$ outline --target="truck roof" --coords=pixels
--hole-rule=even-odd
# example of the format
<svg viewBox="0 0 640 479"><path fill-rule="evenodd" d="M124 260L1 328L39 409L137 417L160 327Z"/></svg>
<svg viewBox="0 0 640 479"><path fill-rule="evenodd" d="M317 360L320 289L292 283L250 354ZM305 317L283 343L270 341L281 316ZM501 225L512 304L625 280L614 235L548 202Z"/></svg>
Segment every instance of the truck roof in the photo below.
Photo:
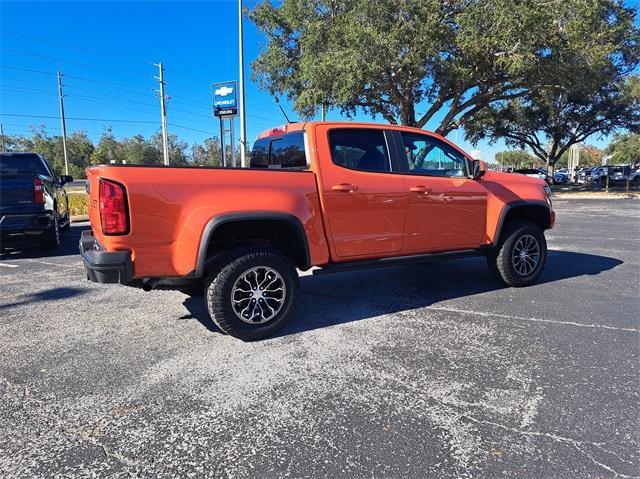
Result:
<svg viewBox="0 0 640 479"><path fill-rule="evenodd" d="M282 134L298 131L303 131L320 124L334 126L342 128L384 127L385 128L406 131L413 131L417 133L429 135L437 138L443 141L462 153L467 157L472 158L466 152L446 138L439 134L425 129L403 125L397 125L385 123L367 122L341 121L310 121L306 122L298 122L285 124L265 130L257 136L257 140L270 137L284 135Z"/></svg>
<svg viewBox="0 0 640 479"><path fill-rule="evenodd" d="M348 128L352 127L356 128L360 127L383 127L395 129L400 129L408 131L415 131L424 134L430 134L441 138L441 135L425 129L403 125L397 125L385 123L353 121L309 121L307 122L295 122L281 125L265 130L258 135L258 139L274 136L283 135L281 134L297 131L303 131L313 126L321 124Z"/></svg>

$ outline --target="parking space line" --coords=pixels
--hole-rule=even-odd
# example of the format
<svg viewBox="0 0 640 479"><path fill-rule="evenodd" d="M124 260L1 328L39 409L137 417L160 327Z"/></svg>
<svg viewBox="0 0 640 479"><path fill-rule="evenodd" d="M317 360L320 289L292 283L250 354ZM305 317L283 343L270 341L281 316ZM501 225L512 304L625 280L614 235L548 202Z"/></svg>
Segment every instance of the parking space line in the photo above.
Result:
<svg viewBox="0 0 640 479"><path fill-rule="evenodd" d="M27 259L26 262L34 264L42 264L50 266L69 268L78 268L82 266L82 264L71 264L57 263L49 262L41 260Z"/></svg>
<svg viewBox="0 0 640 479"><path fill-rule="evenodd" d="M486 312L460 309L456 308L435 306L428 306L427 309L464 314L476 315L484 317L495 317L514 320L555 324L580 327L589 328L593 328L611 330L625 332L632 332L639 333L640 330L633 328L621 328L607 325L589 324L567 321L562 321L539 318L515 316L508 315L497 313Z"/></svg>
<svg viewBox="0 0 640 479"><path fill-rule="evenodd" d="M17 265L9 264L5 263L1 263L0 261L0 266L11 268L16 268L19 266Z"/></svg>

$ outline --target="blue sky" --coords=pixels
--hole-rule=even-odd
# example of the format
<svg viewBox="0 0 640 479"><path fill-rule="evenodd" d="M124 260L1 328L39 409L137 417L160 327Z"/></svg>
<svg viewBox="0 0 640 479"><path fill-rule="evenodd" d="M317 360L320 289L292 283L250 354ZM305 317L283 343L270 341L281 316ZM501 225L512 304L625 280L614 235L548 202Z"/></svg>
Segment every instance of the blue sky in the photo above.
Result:
<svg viewBox="0 0 640 479"><path fill-rule="evenodd" d="M219 123L212 117L210 83L238 79L237 1L211 1L181 2L160 1L60 2L2 1L0 5L1 20L0 47L0 114L34 115L40 118L0 116L6 134L28 134L30 125L45 125L51 134L60 133L59 110L55 73L59 67L64 75L65 106L68 131L83 130L94 140L98 140L104 126L110 125L118 138L139 133L149 136L160 129L160 115L156 90L157 62L162 61L165 67L166 94L171 97L167 108L169 131L192 143L219 134ZM284 122L282 115L269 94L250 81L250 63L267 43L250 21L245 20L245 43L247 127L247 139L250 144L261 131ZM503 144L490 145L483 143L478 146L484 159L492 160L495 152L505 149ZM475 148L463 141L463 133L451 133L450 138L469 152ZM592 139L589 143L602 147L608 143L606 139ZM296 116L283 99L283 105L292 119ZM327 119L341 119L339 113L331 111ZM245 6L254 6L256 0L245 0ZM89 118L109 121L88 121L71 118ZM357 119L371 121L370 117L361 114Z"/></svg>

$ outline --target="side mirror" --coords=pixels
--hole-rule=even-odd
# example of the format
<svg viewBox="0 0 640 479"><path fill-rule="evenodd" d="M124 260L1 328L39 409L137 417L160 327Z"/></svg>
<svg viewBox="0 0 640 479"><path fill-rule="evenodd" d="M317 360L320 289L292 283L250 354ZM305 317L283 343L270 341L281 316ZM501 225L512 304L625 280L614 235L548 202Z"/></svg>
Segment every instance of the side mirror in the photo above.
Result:
<svg viewBox="0 0 640 479"><path fill-rule="evenodd" d="M473 160L472 165L472 178L476 179L482 177L486 172L486 162L482 160Z"/></svg>
<svg viewBox="0 0 640 479"><path fill-rule="evenodd" d="M68 175L61 175L60 177L60 181L62 185L72 182L73 180L72 176Z"/></svg>

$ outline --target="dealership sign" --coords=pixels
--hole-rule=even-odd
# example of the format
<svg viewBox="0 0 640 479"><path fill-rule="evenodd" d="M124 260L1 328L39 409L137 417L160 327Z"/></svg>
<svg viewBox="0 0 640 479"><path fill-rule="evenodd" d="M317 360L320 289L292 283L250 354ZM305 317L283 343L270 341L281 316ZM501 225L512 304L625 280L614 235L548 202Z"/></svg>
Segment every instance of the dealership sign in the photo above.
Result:
<svg viewBox="0 0 640 479"><path fill-rule="evenodd" d="M212 85L213 97L213 107L215 116L233 116L237 114L237 86L235 81L228 81L230 82L217 83Z"/></svg>

